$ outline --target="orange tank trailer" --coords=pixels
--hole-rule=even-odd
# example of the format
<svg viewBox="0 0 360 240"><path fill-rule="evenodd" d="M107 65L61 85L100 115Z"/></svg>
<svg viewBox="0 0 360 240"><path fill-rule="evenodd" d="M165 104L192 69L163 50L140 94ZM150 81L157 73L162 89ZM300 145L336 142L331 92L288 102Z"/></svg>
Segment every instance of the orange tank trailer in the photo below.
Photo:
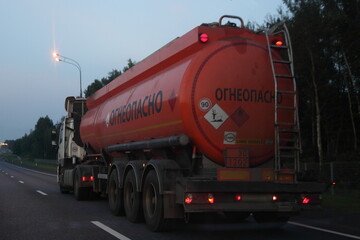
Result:
<svg viewBox="0 0 360 240"><path fill-rule="evenodd" d="M183 134L188 136L193 146L211 160L221 165L225 165L223 153L227 148L240 147L248 151L250 166L257 166L274 157L274 106L275 96L274 83L265 36L244 28L200 26L171 42L142 61L87 99L88 111L82 119L80 132L82 141L98 153L112 145L167 137ZM291 97L284 95L277 95L280 106L291 105ZM275 71L280 74L290 75L290 71L286 65L279 65ZM283 112L279 117L285 122L291 122L294 114ZM293 89L292 81L282 81L281 89ZM274 49L272 56L281 59L279 50ZM272 42L282 39L269 36Z"/></svg>

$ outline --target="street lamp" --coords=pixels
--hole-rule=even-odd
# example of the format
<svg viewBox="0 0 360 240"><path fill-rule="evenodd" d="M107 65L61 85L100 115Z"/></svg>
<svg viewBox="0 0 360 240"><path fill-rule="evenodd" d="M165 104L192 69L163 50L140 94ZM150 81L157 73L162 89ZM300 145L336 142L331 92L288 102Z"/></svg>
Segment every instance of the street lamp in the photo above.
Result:
<svg viewBox="0 0 360 240"><path fill-rule="evenodd" d="M80 76L80 98L82 98L82 81L81 68L79 63L73 59L60 55L58 52L54 51L53 54L52 54L55 60L55 61L60 62L60 61L66 63L70 64L74 66L79 70Z"/></svg>

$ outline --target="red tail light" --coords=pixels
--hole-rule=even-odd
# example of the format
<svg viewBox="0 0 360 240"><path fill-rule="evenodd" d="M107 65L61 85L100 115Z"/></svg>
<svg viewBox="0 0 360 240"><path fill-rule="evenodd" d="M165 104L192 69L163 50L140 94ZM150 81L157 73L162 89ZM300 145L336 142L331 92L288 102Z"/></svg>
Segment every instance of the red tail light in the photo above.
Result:
<svg viewBox="0 0 360 240"><path fill-rule="evenodd" d="M278 198L275 194L272 198L273 201L277 201L278 199Z"/></svg>
<svg viewBox="0 0 360 240"><path fill-rule="evenodd" d="M205 33L203 33L199 35L199 41L203 43L206 43L209 39L208 35Z"/></svg>
<svg viewBox="0 0 360 240"><path fill-rule="evenodd" d="M208 202L211 204L215 203L214 202L214 198L213 194L208 194Z"/></svg>
<svg viewBox="0 0 360 240"><path fill-rule="evenodd" d="M240 201L242 198L240 194L239 194L235 196L236 201Z"/></svg>
<svg viewBox="0 0 360 240"><path fill-rule="evenodd" d="M310 198L306 198L306 196L302 201L303 204L308 204L310 202Z"/></svg>
<svg viewBox="0 0 360 240"><path fill-rule="evenodd" d="M190 193L186 194L186 196L184 200L186 204L191 204L191 203L193 199L193 198L192 194L188 194Z"/></svg>
<svg viewBox="0 0 360 240"><path fill-rule="evenodd" d="M278 46L282 46L283 44L283 42L279 40L277 41L275 41L275 45Z"/></svg>
<svg viewBox="0 0 360 240"><path fill-rule="evenodd" d="M86 182L89 181L87 182L91 181L90 182L94 181L94 177L92 176L83 176L81 179L82 182Z"/></svg>

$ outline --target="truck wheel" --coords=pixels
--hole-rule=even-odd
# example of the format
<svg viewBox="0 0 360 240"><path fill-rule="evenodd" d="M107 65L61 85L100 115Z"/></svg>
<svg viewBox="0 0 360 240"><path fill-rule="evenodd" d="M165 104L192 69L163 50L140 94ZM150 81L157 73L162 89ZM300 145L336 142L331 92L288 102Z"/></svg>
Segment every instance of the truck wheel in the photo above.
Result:
<svg viewBox="0 0 360 240"><path fill-rule="evenodd" d="M123 193L122 189L119 188L119 184L118 175L116 170L113 170L110 175L109 181L108 198L109 206L113 215L117 216L121 215L124 215Z"/></svg>
<svg viewBox="0 0 360 240"><path fill-rule="evenodd" d="M156 232L165 230L167 225L164 218L163 197L159 192L159 183L158 179L154 170L151 170L147 175L145 181L143 191L143 208L145 220L148 226L151 230Z"/></svg>
<svg viewBox="0 0 360 240"><path fill-rule="evenodd" d="M80 201L85 200L87 200L89 197L90 189L88 188L80 187L80 176L78 172L78 171L75 172L74 183L74 193L75 199Z"/></svg>
<svg viewBox="0 0 360 240"><path fill-rule="evenodd" d="M124 184L124 207L126 215L128 220L132 222L138 222L142 220L143 220L143 216L141 200L141 193L136 191L136 180L135 176L134 171L130 170L126 176Z"/></svg>

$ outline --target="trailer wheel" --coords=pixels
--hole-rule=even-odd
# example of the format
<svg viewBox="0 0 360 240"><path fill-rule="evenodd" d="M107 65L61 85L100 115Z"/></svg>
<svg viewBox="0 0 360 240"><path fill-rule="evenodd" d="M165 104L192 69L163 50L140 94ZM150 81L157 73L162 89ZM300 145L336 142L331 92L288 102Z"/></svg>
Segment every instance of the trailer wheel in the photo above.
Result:
<svg viewBox="0 0 360 240"><path fill-rule="evenodd" d="M86 200L89 198L90 190L89 188L80 187L80 176L78 172L78 171L75 172L74 183L74 193L75 199L79 201Z"/></svg>
<svg viewBox="0 0 360 240"><path fill-rule="evenodd" d="M108 198L109 206L111 211L115 216L124 215L123 195L123 191L119 188L119 184L118 175L116 170L113 170L110 175L109 181Z"/></svg>
<svg viewBox="0 0 360 240"><path fill-rule="evenodd" d="M145 220L148 226L151 230L156 232L160 231L164 231L166 229L167 223L164 218L163 197L159 192L159 183L158 179L154 170L151 170L147 175L145 181L143 191L143 207Z"/></svg>
<svg viewBox="0 0 360 240"><path fill-rule="evenodd" d="M136 180L134 171L130 170L126 176L124 184L124 205L125 213L127 217L128 220L132 222L138 222L142 220L143 220L142 204L141 200L141 193L136 191Z"/></svg>

